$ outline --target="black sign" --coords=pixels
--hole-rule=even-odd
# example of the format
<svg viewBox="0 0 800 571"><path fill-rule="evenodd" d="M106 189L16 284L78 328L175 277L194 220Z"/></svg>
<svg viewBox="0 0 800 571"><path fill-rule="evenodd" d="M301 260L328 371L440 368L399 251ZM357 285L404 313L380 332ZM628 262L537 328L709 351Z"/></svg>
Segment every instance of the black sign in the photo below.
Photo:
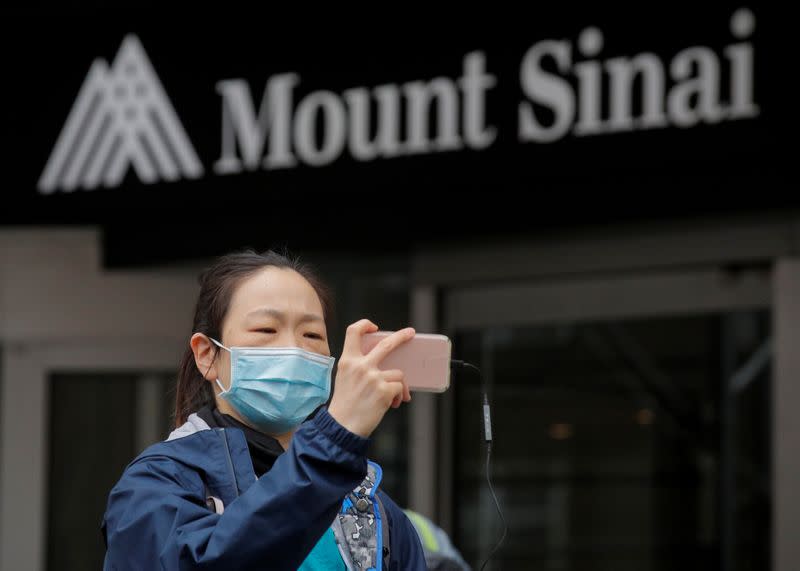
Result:
<svg viewBox="0 0 800 571"><path fill-rule="evenodd" d="M787 190L786 149L779 140L794 135L787 126L793 115L784 85L791 80L780 14L752 5L730 4L686 10L669 5L637 13L609 10L509 15L502 23L490 14L465 26L451 21L343 27L318 22L314 29L265 11L207 21L202 28L174 13L155 30L155 11L131 16L122 8L100 21L81 12L14 40L5 48L13 62L6 74L11 93L6 148L15 149L6 184L2 222L17 224L101 224L109 246L122 244L150 260L158 248L208 253L245 242L264 247L279 242L295 247L398 247L437 239L535 231L552 226L797 206L798 202Z"/></svg>

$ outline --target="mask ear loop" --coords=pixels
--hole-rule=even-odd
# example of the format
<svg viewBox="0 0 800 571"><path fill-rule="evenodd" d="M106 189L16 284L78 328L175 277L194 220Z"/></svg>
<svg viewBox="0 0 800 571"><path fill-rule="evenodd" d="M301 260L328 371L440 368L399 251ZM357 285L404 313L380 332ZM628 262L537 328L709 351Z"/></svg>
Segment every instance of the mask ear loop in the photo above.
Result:
<svg viewBox="0 0 800 571"><path fill-rule="evenodd" d="M216 345L221 348L228 351L229 353L233 353L230 349L219 342L213 338L207 337ZM221 392L216 395L221 396L228 391L224 388L218 377L215 381L218 387L220 388ZM209 368L210 370L210 365Z"/></svg>
<svg viewBox="0 0 800 571"><path fill-rule="evenodd" d="M217 396L221 396L225 393L227 392L225 388L222 385L218 377L215 381L218 386L219 387L221 392L217 393Z"/></svg>
<svg viewBox="0 0 800 571"><path fill-rule="evenodd" d="M225 346L215 339L209 336L208 338L216 345L221 348L227 350L225 351L231 352L231 350L227 347Z"/></svg>

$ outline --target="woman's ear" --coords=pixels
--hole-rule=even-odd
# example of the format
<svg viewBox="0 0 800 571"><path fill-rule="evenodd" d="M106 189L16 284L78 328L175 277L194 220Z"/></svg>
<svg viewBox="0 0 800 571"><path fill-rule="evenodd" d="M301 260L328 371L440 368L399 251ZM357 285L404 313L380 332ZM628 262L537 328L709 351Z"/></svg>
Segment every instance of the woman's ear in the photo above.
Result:
<svg viewBox="0 0 800 571"><path fill-rule="evenodd" d="M217 354L217 348L206 335L199 333L194 333L191 338L190 342L190 346L193 352L196 365L198 369L206 380L213 382L219 377L217 366L217 361L215 358Z"/></svg>

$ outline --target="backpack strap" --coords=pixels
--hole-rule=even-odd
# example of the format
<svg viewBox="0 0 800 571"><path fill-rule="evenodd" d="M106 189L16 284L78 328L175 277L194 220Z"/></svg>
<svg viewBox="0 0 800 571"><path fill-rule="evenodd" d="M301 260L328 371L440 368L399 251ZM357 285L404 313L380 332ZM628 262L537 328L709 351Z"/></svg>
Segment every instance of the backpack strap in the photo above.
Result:
<svg viewBox="0 0 800 571"><path fill-rule="evenodd" d="M337 513L332 526L332 527L338 548L346 569L348 571L358 571L354 565L343 527Z"/></svg>
<svg viewBox="0 0 800 571"><path fill-rule="evenodd" d="M384 506L380 496L376 495L375 497L379 512L381 522L382 548L382 552L383 566L386 571L388 571L389 567L391 550L390 547L390 540L389 525Z"/></svg>
<svg viewBox="0 0 800 571"><path fill-rule="evenodd" d="M388 548L388 523L384 509L376 494L382 475L380 466L372 462L368 462L368 471L364 480L350 493L344 499L341 510L333 527L334 533L346 564L360 571L383 571L385 563L388 563L388 558L384 556L384 545Z"/></svg>

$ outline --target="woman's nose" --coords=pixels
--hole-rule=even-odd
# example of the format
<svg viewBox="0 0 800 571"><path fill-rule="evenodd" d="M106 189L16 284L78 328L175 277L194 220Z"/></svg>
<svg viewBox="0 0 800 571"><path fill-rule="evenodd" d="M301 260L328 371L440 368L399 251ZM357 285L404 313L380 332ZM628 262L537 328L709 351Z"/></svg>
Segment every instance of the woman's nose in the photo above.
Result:
<svg viewBox="0 0 800 571"><path fill-rule="evenodd" d="M279 346L288 347L301 347L302 336L296 335L293 332L287 331L281 333L278 340L279 342Z"/></svg>

